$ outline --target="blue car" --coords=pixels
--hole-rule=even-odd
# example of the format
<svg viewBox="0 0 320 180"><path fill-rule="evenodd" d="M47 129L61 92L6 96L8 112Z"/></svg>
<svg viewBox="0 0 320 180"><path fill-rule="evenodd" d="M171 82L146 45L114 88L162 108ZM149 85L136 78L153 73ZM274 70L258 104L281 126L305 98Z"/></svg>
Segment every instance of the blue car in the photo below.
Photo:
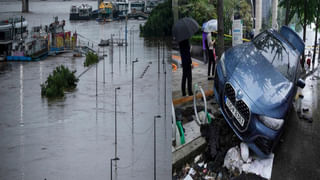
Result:
<svg viewBox="0 0 320 180"><path fill-rule="evenodd" d="M299 79L301 70L300 62L300 58L304 50L304 43L298 35L293 30L284 25L279 32L272 29L264 31L257 36L250 42L239 45L227 50L221 57L217 64L214 85L214 89L215 97L220 106L221 111L226 121L240 139L248 144L249 148L255 152L259 157L267 157L273 150L279 139L283 131L285 122L288 121L288 113L291 108L298 87L303 88L305 84L303 80Z"/></svg>

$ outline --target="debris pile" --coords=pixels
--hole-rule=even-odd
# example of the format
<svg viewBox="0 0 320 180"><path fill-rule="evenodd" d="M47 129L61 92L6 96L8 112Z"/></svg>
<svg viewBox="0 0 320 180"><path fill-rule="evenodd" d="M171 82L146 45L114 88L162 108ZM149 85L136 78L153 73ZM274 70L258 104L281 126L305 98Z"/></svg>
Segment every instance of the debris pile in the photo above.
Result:
<svg viewBox="0 0 320 180"><path fill-rule="evenodd" d="M239 144L240 140L238 139L230 128L226 123L220 113L214 113L214 118L211 124L207 125L202 125L200 129L201 129L201 135L206 138L207 144L206 150L201 154L197 156L194 160L187 163L180 169L174 170L173 179L229 179L235 175L231 174L227 169L223 167L224 158L228 150L232 147ZM239 173L235 174L239 176Z"/></svg>
<svg viewBox="0 0 320 180"><path fill-rule="evenodd" d="M180 169L174 169L174 171L172 179L180 180L205 180L246 179L265 179L263 177L270 179L272 167L273 156L267 159L262 160L258 158L249 156L249 151L248 147L245 143L241 143L232 130L227 124L220 113L214 113L214 117L211 124L201 126L201 135L207 140L207 146L204 152L198 155L193 159L188 162Z"/></svg>

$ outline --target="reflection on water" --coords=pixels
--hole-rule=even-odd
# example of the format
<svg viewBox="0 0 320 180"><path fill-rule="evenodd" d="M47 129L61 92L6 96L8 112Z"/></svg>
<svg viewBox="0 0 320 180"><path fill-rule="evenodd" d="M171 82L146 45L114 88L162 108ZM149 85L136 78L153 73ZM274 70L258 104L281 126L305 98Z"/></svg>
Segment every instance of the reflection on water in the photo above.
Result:
<svg viewBox="0 0 320 180"><path fill-rule="evenodd" d="M22 96L24 96L23 91L24 93L23 89L23 85L24 81L23 76L23 64L20 64L20 126L24 126L23 114L24 106L23 101L24 97Z"/></svg>

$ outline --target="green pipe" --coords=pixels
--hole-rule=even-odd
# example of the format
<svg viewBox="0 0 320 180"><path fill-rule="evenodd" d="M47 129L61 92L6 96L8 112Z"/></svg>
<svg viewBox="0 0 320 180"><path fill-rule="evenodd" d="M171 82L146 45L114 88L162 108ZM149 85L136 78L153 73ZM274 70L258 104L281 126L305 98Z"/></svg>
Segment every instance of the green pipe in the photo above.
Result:
<svg viewBox="0 0 320 180"><path fill-rule="evenodd" d="M212 121L211 117L207 111L207 115L208 123L209 125Z"/></svg>
<svg viewBox="0 0 320 180"><path fill-rule="evenodd" d="M179 131L180 137L180 141L181 145L185 143L185 138L182 125L181 121L177 121L176 123Z"/></svg>

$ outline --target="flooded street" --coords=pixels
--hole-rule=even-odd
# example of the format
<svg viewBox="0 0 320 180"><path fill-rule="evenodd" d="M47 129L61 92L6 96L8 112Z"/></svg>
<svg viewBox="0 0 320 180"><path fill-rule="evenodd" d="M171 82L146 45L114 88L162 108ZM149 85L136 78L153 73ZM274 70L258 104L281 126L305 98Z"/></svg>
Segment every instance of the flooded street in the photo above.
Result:
<svg viewBox="0 0 320 180"><path fill-rule="evenodd" d="M153 122L155 115L162 115L156 121L156 169L158 179L171 179L171 107L166 105L171 103L171 66L165 63L171 58L170 47L166 46L165 51L160 53L160 70L158 74L158 52L157 43L139 37L139 25L146 21L130 20L128 24L128 30L133 30L133 43L130 56L128 45L127 64L125 62L125 47L114 47L113 66L109 56L109 47L105 47L108 57L92 67L81 76L75 91L66 93L64 98L50 101L41 97L41 91L40 84L44 82L55 67L62 64L73 70L77 70L77 77L87 69L83 67L84 57L74 59L71 53L65 53L36 62L0 62L0 160L0 179L109 179L110 175L110 159L115 158L115 88L120 87L117 91L117 156L121 159L113 164L113 179L152 179L154 175L153 167L154 163L153 156ZM33 2L29 4L31 13L23 14L29 24L29 28L36 25L46 25L52 22L54 16L59 16L59 20L66 19L65 30L75 31L93 42L99 42L101 38L107 39L114 33L117 37L120 29L120 36L124 39L124 22L113 22L99 25L95 20L69 22L69 9L72 4L78 5L82 1ZM5 18L17 13L21 10L20 2L0 2L0 15ZM137 58L138 62L134 64L134 118L132 119L132 61ZM88 1L94 8L97 6L96 1ZM105 63L105 84L103 77Z"/></svg>

